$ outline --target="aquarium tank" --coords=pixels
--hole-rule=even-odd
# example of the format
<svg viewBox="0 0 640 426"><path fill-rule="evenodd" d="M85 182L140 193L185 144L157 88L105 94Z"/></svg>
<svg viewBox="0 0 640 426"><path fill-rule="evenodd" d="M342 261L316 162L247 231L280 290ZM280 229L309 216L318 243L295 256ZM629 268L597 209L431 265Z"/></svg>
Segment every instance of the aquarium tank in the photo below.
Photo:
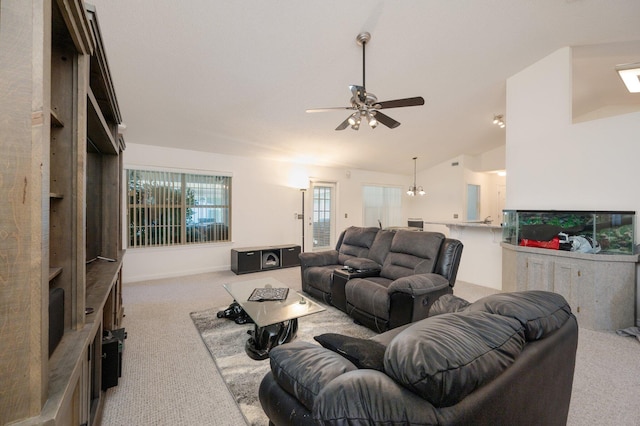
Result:
<svg viewBox="0 0 640 426"><path fill-rule="evenodd" d="M635 240L635 211L573 211L551 210L503 210L502 241L506 243L517 245L534 245L530 242L545 242L559 240L561 244L557 244L553 247L565 250L575 250L603 254L634 254ZM594 249L590 251L579 250L579 241L588 241ZM546 246L540 243L540 247Z"/></svg>

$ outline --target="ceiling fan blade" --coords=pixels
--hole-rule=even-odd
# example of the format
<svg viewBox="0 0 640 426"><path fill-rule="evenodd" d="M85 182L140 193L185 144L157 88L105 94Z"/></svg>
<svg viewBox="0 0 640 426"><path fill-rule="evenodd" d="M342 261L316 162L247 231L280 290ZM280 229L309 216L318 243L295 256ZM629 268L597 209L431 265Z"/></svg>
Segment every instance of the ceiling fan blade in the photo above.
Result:
<svg viewBox="0 0 640 426"><path fill-rule="evenodd" d="M413 106L419 106L424 105L425 101L422 97L413 97L411 98L399 99L395 100L379 102L375 103L375 108L378 109L393 108Z"/></svg>
<svg viewBox="0 0 640 426"><path fill-rule="evenodd" d="M307 109L306 112L309 113L322 112L338 110L354 110L355 108L354 108L350 106L346 107L335 107L321 108Z"/></svg>
<svg viewBox="0 0 640 426"><path fill-rule="evenodd" d="M390 128L393 129L399 126L401 123L384 114L379 111L377 111L375 115L376 120L381 123Z"/></svg>
<svg viewBox="0 0 640 426"><path fill-rule="evenodd" d="M346 129L350 124L348 120L350 119L348 118L342 122L339 126L337 126L335 130L337 131Z"/></svg>

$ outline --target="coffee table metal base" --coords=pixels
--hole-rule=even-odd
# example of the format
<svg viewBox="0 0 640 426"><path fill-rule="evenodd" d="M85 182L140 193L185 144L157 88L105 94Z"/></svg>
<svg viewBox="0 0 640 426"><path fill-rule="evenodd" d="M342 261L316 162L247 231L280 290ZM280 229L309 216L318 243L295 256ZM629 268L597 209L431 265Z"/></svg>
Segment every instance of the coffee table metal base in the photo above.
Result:
<svg viewBox="0 0 640 426"><path fill-rule="evenodd" d="M254 330L249 330L247 333L251 336L247 341L245 345L245 350L249 357L255 360L263 360L268 358L270 350L277 346L291 341L296 337L298 328L298 322L296 318L290 320L262 327L255 325Z"/></svg>

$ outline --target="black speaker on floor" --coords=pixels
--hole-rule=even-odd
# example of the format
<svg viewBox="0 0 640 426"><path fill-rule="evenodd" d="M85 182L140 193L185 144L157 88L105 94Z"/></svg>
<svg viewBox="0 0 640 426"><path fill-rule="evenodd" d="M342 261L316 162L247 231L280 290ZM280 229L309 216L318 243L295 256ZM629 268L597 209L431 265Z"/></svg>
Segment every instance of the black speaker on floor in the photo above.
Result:
<svg viewBox="0 0 640 426"><path fill-rule="evenodd" d="M124 348L124 341L127 336L124 328L111 331L105 331L102 343L102 391L118 385L118 380L122 375L122 355Z"/></svg>

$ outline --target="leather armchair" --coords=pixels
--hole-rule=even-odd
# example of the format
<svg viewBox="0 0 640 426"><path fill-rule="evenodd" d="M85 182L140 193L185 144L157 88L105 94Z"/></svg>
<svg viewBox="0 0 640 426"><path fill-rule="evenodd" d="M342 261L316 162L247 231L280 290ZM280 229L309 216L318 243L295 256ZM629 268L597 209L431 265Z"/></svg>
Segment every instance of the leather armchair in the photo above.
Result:
<svg viewBox="0 0 640 426"><path fill-rule="evenodd" d="M326 333L323 346L297 340L275 348L270 354L271 371L264 377L259 390L260 402L272 425L384 425L414 424L427 425L564 425L567 421L571 397L578 339L578 325L566 300L558 294L540 291L490 295L470 305L456 300L454 296L445 296L436 303L433 315L416 323L394 329L368 339L358 339L333 335L333 342L343 342L335 346L327 345ZM372 351L376 353L377 362L370 360ZM364 354L368 365L361 365ZM315 337L322 344L322 336Z"/></svg>

